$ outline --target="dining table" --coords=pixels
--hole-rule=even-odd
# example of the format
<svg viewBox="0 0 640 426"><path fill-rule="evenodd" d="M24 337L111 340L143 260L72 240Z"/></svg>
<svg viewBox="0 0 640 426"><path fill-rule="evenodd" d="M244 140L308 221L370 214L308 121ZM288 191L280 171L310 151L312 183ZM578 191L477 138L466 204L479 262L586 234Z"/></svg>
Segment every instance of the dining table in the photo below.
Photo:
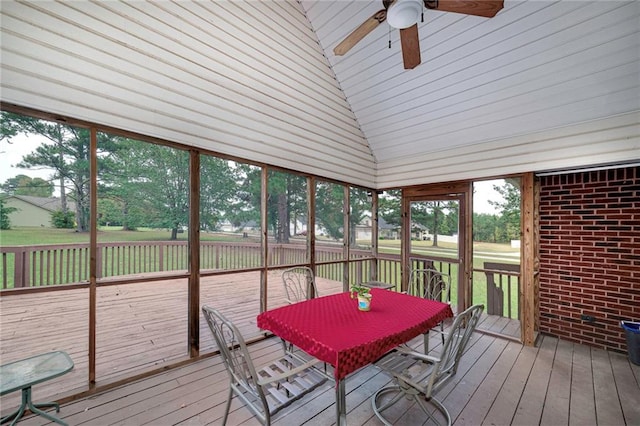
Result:
<svg viewBox="0 0 640 426"><path fill-rule="evenodd" d="M453 313L449 304L417 297L393 291L374 288L371 291L372 299L370 311L358 311L357 299L353 299L350 292L338 293L311 299L265 311L257 315L257 324L259 328L270 332L312 356L331 365L335 381L337 425L346 425L346 411L345 378L357 370L372 363L394 348L426 332L445 319L453 317Z"/></svg>

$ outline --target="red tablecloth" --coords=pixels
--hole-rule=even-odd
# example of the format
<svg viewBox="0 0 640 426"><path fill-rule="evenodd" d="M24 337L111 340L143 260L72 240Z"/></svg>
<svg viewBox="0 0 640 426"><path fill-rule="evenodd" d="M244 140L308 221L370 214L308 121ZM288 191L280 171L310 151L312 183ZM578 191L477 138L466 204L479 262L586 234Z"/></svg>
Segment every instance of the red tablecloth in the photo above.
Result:
<svg viewBox="0 0 640 426"><path fill-rule="evenodd" d="M257 324L259 328L270 331L313 356L334 366L334 375L337 382L354 371L374 361L391 349L426 332L441 321L453 315L450 305L386 290L372 289L371 311L364 312L357 310L357 300L352 299L349 292L326 296L274 309L260 314L257 318Z"/></svg>

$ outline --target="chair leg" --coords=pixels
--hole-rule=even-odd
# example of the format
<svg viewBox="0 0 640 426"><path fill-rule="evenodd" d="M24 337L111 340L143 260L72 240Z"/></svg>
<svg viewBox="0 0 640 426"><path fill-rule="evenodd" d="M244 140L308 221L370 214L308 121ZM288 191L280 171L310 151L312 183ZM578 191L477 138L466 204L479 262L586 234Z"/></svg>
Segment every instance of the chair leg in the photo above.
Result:
<svg viewBox="0 0 640 426"><path fill-rule="evenodd" d="M400 386L396 385L392 385L390 386L384 387L377 391L373 396L371 400L374 413L380 420L385 426L393 426L390 422L384 418L381 412L388 408L402 398L404 394L401 390ZM396 394L393 398L382 406L378 406L378 399L385 394L395 392Z"/></svg>
<svg viewBox="0 0 640 426"><path fill-rule="evenodd" d="M231 402L233 395L233 390L230 386L229 391L226 406L224 415L222 423L223 426L226 425L227 420L230 408Z"/></svg>
<svg viewBox="0 0 640 426"><path fill-rule="evenodd" d="M428 332L423 335L424 341L424 353L427 354L429 353L429 332Z"/></svg>
<svg viewBox="0 0 640 426"><path fill-rule="evenodd" d="M425 404L425 402L430 402L435 406L437 410L441 412L445 418L448 426L452 425L450 413L448 411L441 402L436 399L432 397L432 398L424 400L420 398L415 398L418 404L427 415L430 418L437 424L439 423L433 416L430 412L428 408Z"/></svg>

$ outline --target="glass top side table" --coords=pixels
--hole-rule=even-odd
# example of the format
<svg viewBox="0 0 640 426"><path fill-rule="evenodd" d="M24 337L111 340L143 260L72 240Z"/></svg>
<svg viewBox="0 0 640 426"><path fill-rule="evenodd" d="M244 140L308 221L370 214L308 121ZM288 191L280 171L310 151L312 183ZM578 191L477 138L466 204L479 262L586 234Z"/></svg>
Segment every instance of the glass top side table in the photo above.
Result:
<svg viewBox="0 0 640 426"><path fill-rule="evenodd" d="M39 415L59 424L66 425L62 420L40 409L46 407L55 407L59 413L59 404L54 402L46 403L33 403L31 387L36 384L58 377L72 370L75 365L66 352L56 351L35 356L0 366L0 396L20 389L22 393L22 399L21 404L17 411L2 418L0 423L5 423L11 421L12 426L21 418L27 408L34 414Z"/></svg>
<svg viewBox="0 0 640 426"><path fill-rule="evenodd" d="M378 281L370 281L366 282L363 282L362 285L366 287L373 288L388 289L392 289L396 285Z"/></svg>

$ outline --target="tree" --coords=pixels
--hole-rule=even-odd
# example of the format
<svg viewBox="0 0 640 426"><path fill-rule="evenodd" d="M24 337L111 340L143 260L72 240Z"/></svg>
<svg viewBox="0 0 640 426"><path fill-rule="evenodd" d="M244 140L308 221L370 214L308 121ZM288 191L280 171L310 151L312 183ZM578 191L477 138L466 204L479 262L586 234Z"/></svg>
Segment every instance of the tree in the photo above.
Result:
<svg viewBox="0 0 640 426"><path fill-rule="evenodd" d="M473 218L473 240L476 241L490 242L495 243L499 241L500 227L499 217L493 214L481 213L474 213Z"/></svg>
<svg viewBox="0 0 640 426"><path fill-rule="evenodd" d="M112 182L118 182L111 190L124 196L129 200L125 205L129 205L129 201L139 205L149 206L145 212L145 221L147 225L156 228L165 228L171 231L170 240L176 240L178 231L189 224L189 152L159 145L133 140L126 140L121 148L117 150L115 156L120 157L118 161L114 159L116 164L123 164L122 156L126 156L126 172L121 174L116 181L113 176L109 176Z"/></svg>
<svg viewBox="0 0 640 426"><path fill-rule="evenodd" d="M239 163L235 165L236 181L236 185L235 196L228 200L225 214L225 218L235 226L237 227L252 221L256 223L260 223L261 217L261 168L247 164Z"/></svg>
<svg viewBox="0 0 640 426"><path fill-rule="evenodd" d="M148 200L154 196L142 196L141 191L144 187L140 185L141 175L140 158L145 156L139 152L148 144L126 138L113 137L102 139L110 144L108 153L102 155L98 167L98 190L99 196L98 203L99 223L103 226L107 224L121 226L123 231L132 231L144 225L149 225L147 218L157 216Z"/></svg>
<svg viewBox="0 0 640 426"><path fill-rule="evenodd" d="M349 246L356 246L356 226L362 222L366 216L370 214L372 210L371 198L366 190L359 188L352 187L350 190L350 204L349 227ZM371 223L373 227L375 224Z"/></svg>
<svg viewBox="0 0 640 426"><path fill-rule="evenodd" d="M442 203L442 211L444 214L441 223L441 233L447 235L453 235L458 234L459 230L459 205L457 201L448 201Z"/></svg>
<svg viewBox="0 0 640 426"><path fill-rule="evenodd" d="M22 195L40 197L51 197L53 194L54 187L53 183L46 181L40 177L32 178L26 175L21 174L7 180L0 186L5 193L12 195Z"/></svg>
<svg viewBox="0 0 640 426"><path fill-rule="evenodd" d="M0 137L10 139L19 133L42 136L51 143L44 143L37 147L35 151L24 156L18 167L30 169L53 169L53 178L59 181L61 204L61 212L68 212L67 195L75 200L76 210L75 214L78 232L88 232L89 222L90 143L90 130L85 128L79 128L12 113L2 112L2 132L7 131ZM99 160L112 145L111 137L101 132L98 137L99 148L98 156Z"/></svg>
<svg viewBox="0 0 640 426"><path fill-rule="evenodd" d="M515 240L520 239L520 217L521 195L519 184L512 180L505 180L504 185L493 185L493 189L502 196L502 201L489 201L489 204L497 208L500 213L500 221L504 234L502 238L500 238L500 242L507 242L511 240Z"/></svg>
<svg viewBox="0 0 640 426"><path fill-rule="evenodd" d="M380 195L378 199L378 210L379 216L383 218L386 223L400 228L402 224L401 209L401 199L402 197L401 190L389 190Z"/></svg>
<svg viewBox="0 0 640 426"><path fill-rule="evenodd" d="M269 171L267 185L268 189L267 206L267 223L272 233L275 237L276 242L281 243L288 243L291 235L291 223L295 224L296 220L293 216L293 212L299 215L302 212L306 212L306 178L289 173L276 171Z"/></svg>
<svg viewBox="0 0 640 426"><path fill-rule="evenodd" d="M201 228L208 229L217 229L224 219L227 212L233 209L234 200L236 199L237 188L239 179L237 169L232 162L220 158L207 155L200 155L200 218Z"/></svg>
<svg viewBox="0 0 640 426"><path fill-rule="evenodd" d="M11 207L6 207L4 199L0 199L0 230L10 230L11 226L9 215L13 212L17 211L17 208Z"/></svg>
<svg viewBox="0 0 640 426"><path fill-rule="evenodd" d="M316 187L316 223L324 229L331 238L338 240L344 238L344 186L332 183L322 181L318 181Z"/></svg>

